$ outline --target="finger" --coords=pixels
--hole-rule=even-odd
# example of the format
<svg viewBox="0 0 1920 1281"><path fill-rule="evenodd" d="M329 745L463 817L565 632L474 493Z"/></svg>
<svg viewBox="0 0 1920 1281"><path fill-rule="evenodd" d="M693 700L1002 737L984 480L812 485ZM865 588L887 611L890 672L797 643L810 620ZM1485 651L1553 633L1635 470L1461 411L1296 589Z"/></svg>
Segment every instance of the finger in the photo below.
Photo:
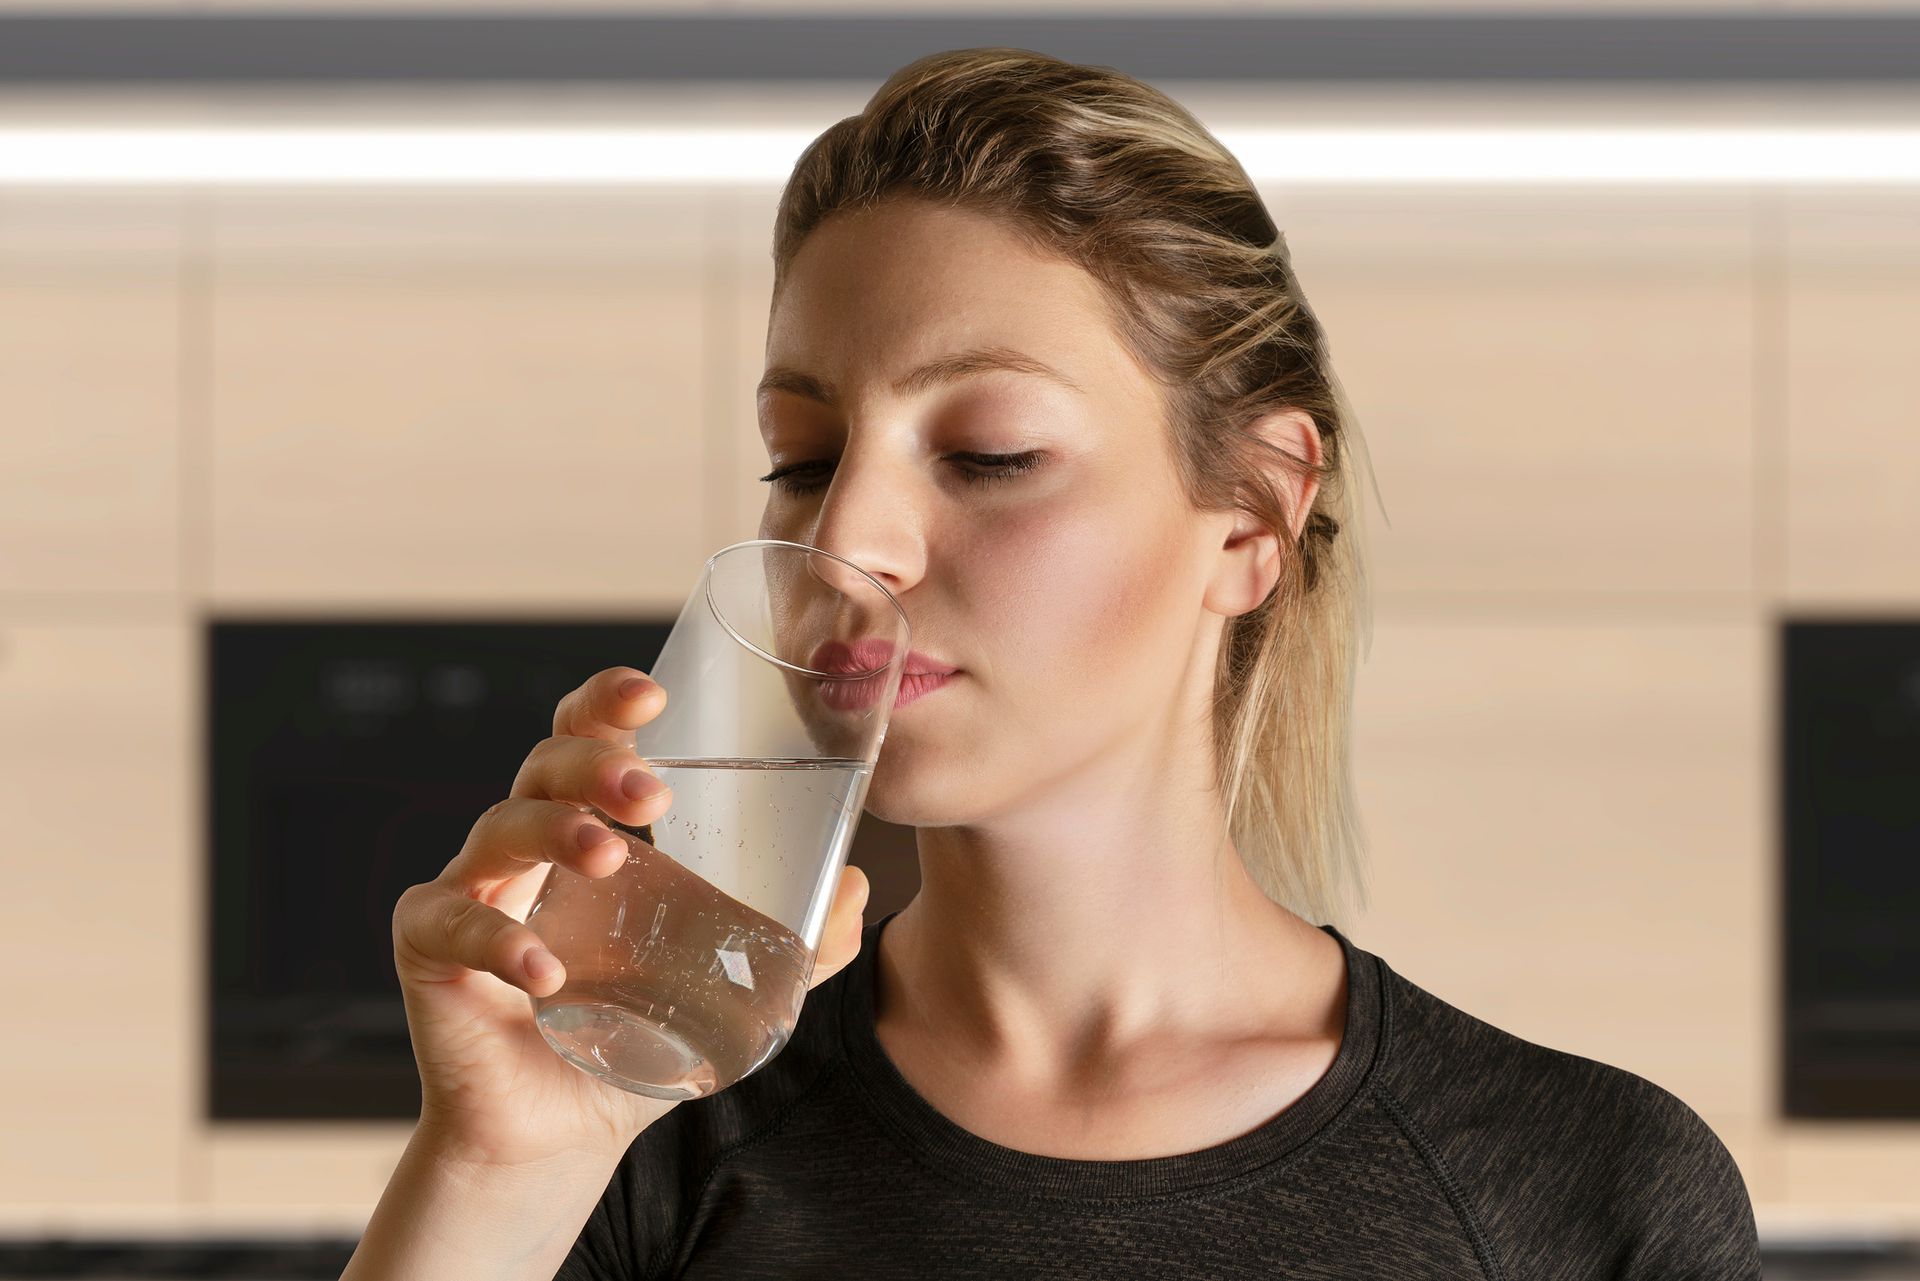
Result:
<svg viewBox="0 0 1920 1281"><path fill-rule="evenodd" d="M634 729L656 717L666 704L666 691L639 669L624 666L604 669L561 699L555 710L553 734L600 738L632 747Z"/></svg>
<svg viewBox="0 0 1920 1281"><path fill-rule="evenodd" d="M436 882L462 895L492 903L498 887L550 861L589 877L604 877L625 864L629 849L626 838L571 806L550 800L522 797L504 800L486 810L473 826L462 848L436 878Z"/></svg>
<svg viewBox="0 0 1920 1281"><path fill-rule="evenodd" d="M551 957L538 933L490 906L434 881L409 888L400 898L394 917L395 966L403 979L427 983L456 981L471 971L485 971L534 996L552 995L566 982L564 968L555 957L552 966L536 979L530 965L539 965L538 956Z"/></svg>
<svg viewBox="0 0 1920 1281"><path fill-rule="evenodd" d="M631 826L650 823L664 815L671 806L671 791L630 748L601 738L565 736L542 740L527 756L510 789L510 796L548 799L569 804L580 810L596 807L617 822Z"/></svg>
<svg viewBox="0 0 1920 1281"><path fill-rule="evenodd" d="M859 953L864 922L863 912L869 897L870 885L865 873L857 866L849 864L843 869L823 932L822 938L808 982L810 990L850 963Z"/></svg>

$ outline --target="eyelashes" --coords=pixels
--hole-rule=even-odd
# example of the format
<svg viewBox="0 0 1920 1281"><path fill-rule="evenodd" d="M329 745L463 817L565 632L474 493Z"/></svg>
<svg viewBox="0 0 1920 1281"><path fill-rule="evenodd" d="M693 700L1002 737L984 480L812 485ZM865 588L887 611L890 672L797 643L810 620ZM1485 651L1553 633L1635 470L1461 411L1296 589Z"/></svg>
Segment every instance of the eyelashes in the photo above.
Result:
<svg viewBox="0 0 1920 1281"><path fill-rule="evenodd" d="M961 470L960 475L970 485L985 485L1008 480L1037 469L1043 451L1034 450L1012 454L991 454L967 451L946 455L949 459L986 467L986 471ZM792 479L797 474L831 466L828 461L816 460L786 465L758 478L763 482L774 484L776 488L792 495L811 493L826 487L826 480L801 481Z"/></svg>

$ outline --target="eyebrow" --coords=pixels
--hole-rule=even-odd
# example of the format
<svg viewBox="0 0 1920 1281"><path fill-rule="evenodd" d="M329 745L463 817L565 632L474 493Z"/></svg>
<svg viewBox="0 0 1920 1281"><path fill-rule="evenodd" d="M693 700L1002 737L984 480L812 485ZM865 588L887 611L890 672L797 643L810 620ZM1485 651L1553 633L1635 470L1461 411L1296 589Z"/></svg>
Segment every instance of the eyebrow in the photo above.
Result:
<svg viewBox="0 0 1920 1281"><path fill-rule="evenodd" d="M1001 346L988 346L950 353L913 369L892 384L893 393L900 396L914 395L943 384L991 371L1011 371L1045 378L1083 395L1084 391L1080 384L1055 368L1027 354ZM837 405L838 393L832 382L790 367L776 365L767 369L757 387L756 396L771 390L782 390L829 405Z"/></svg>

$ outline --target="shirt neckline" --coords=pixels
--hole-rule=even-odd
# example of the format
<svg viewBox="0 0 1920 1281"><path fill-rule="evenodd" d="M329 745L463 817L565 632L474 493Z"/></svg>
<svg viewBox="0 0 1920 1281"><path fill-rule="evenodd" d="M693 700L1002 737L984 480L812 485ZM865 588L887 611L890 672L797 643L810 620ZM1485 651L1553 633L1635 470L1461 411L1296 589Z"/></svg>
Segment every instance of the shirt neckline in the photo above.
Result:
<svg viewBox="0 0 1920 1281"><path fill-rule="evenodd" d="M994 1143L957 1125L917 1092L889 1058L875 1031L874 996L879 936L897 910L865 926L860 954L850 967L840 997L839 1020L842 1048L856 1085L880 1121L914 1155L944 1176L993 1194L1075 1201L1114 1201L1185 1193L1249 1176L1276 1164L1330 1125L1359 1091L1375 1062L1380 1039L1382 986L1376 959L1330 924L1318 926L1340 943L1347 965L1346 1027L1334 1060L1319 1080L1289 1107L1248 1133L1195 1152L1131 1160L1085 1160L1028 1153Z"/></svg>

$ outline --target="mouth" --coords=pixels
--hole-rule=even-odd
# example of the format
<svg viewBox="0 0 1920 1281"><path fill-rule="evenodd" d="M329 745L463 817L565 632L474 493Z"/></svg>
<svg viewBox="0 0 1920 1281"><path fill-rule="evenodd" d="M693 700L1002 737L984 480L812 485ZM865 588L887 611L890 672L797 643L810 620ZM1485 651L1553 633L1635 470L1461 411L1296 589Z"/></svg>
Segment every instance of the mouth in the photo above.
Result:
<svg viewBox="0 0 1920 1281"><path fill-rule="evenodd" d="M820 698L830 708L841 711L861 711L870 708L879 698L894 648L888 641L871 638L850 645L832 640L819 647L808 664L816 671L830 675L870 673L852 680L827 680L819 682ZM913 650L907 655L894 702L895 709L906 706L949 683L960 670Z"/></svg>
<svg viewBox="0 0 1920 1281"><path fill-rule="evenodd" d="M891 661L894 651L892 643L880 638L866 638L850 645L839 641L827 641L817 648L808 665L815 671L832 675L880 672ZM905 660L902 677L948 676L957 671L955 666L911 650Z"/></svg>
<svg viewBox="0 0 1920 1281"><path fill-rule="evenodd" d="M896 710L946 685L961 673L957 670L943 672L911 673L903 676L895 703Z"/></svg>

